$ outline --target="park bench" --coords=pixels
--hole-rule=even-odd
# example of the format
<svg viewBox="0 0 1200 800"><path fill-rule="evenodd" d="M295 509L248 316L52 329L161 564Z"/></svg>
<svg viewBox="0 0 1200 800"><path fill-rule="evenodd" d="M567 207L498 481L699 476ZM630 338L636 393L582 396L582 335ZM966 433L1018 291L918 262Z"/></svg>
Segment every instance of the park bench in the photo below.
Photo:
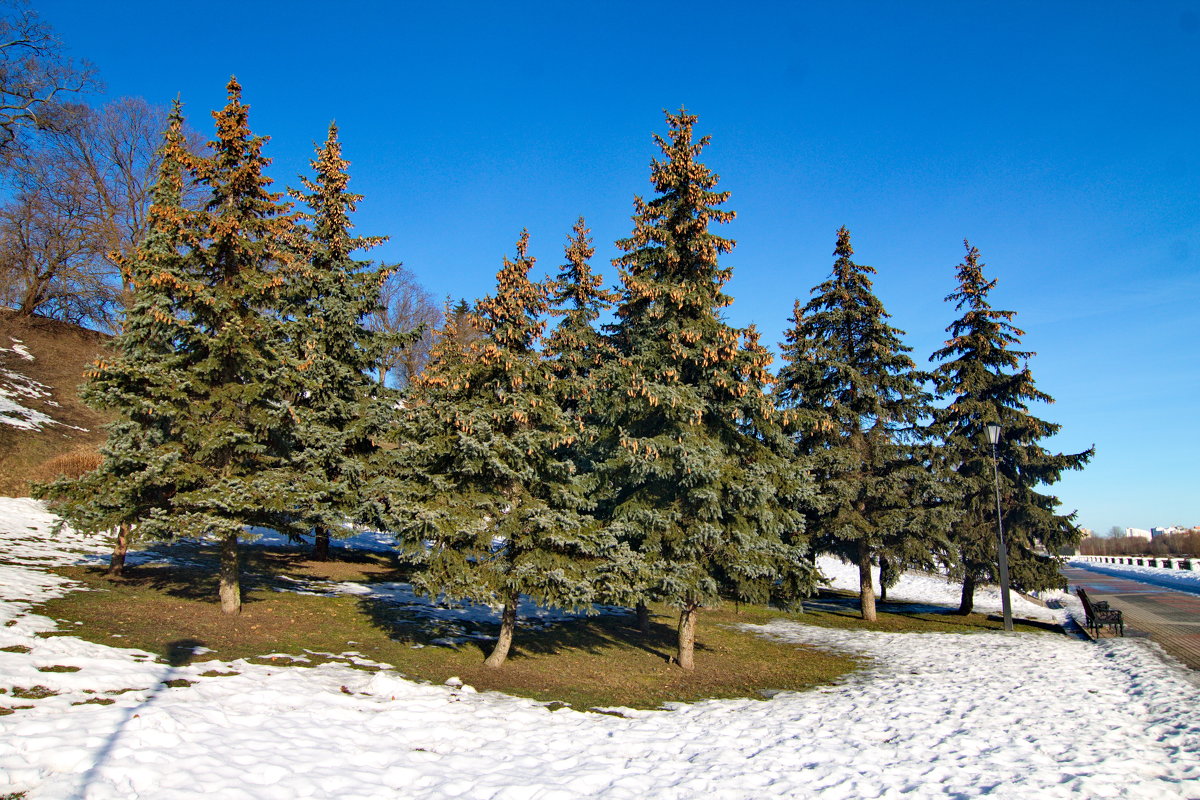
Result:
<svg viewBox="0 0 1200 800"><path fill-rule="evenodd" d="M1076 592L1083 606L1086 616L1086 624L1098 639L1101 626L1107 625L1111 631L1118 632L1120 636L1124 636L1123 614L1120 610L1111 608L1106 601L1091 601L1083 587L1077 587Z"/></svg>

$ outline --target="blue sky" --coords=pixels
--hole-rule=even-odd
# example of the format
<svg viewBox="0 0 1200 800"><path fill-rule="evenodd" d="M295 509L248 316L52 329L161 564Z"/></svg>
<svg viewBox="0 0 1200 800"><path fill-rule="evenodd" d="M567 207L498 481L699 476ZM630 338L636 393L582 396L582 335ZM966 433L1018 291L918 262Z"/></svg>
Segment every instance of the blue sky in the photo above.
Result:
<svg viewBox="0 0 1200 800"><path fill-rule="evenodd" d="M757 323L769 343L780 339L795 300L828 275L837 227L851 228L858 261L878 268L875 289L921 362L942 342L956 311L945 302L968 237L999 282L991 298L995 307L1015 310L1038 386L1058 400L1036 413L1064 427L1049 445L1070 453L1097 445L1095 461L1054 488L1087 528L1200 523L1197 399L1200 387L1200 3L1108 2L484 3L357 2L346 10L315 2L169 4L134 0L112 3L45 0L34 5L74 54L96 64L110 96L135 95L162 104L180 95L191 124L207 136L231 73L242 82L254 132L268 135L275 181L293 186L331 119L338 120L355 189L366 196L356 221L361 232L392 237L374 256L405 263L434 295L473 298L491 292L495 273L524 226L541 269L554 273L574 219L584 214L597 242L596 264L614 282L612 241L629 234L632 197L647 192L652 132L665 130L662 111L687 106L713 141L702 160L721 177L739 217L722 232L734 238L731 323Z"/></svg>

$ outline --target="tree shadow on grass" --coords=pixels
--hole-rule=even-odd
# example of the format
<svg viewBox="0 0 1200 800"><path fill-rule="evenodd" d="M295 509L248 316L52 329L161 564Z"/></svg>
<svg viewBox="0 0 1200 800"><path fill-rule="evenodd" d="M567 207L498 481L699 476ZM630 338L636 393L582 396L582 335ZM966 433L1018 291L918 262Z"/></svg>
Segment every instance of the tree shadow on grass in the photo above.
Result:
<svg viewBox="0 0 1200 800"><path fill-rule="evenodd" d="M676 640L676 628L661 615L652 615L649 632L641 633L632 610L625 613L580 614L567 619L548 622L529 617L519 618L510 659L577 651L596 656L617 649L637 649L666 662L673 658ZM499 621L464 620L449 613L441 618L431 606L413 606L379 598L361 598L358 606L375 627L384 632L390 639L414 644L476 649L484 656L490 653L499 630ZM697 641L696 650L703 651L705 646Z"/></svg>
<svg viewBox="0 0 1200 800"><path fill-rule="evenodd" d="M877 612L909 619L928 628L930 632L936 632L939 628L951 632L962 632L966 629L984 631L998 630L1002 625L1002 617L997 614L985 614L959 615L956 609L928 604L888 601L876 601ZM862 622L858 595L821 589L818 597L805 600L805 610L821 612L830 616ZM1063 633L1062 627L1056 623L1025 619L1014 620L1019 629Z"/></svg>

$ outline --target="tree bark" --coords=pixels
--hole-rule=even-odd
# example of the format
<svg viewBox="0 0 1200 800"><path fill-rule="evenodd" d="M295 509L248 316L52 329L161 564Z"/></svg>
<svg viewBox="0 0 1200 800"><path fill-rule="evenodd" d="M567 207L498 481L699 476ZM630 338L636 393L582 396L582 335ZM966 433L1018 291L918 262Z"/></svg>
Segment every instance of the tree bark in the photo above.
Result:
<svg viewBox="0 0 1200 800"><path fill-rule="evenodd" d="M871 557L869 547L864 539L859 546L859 558L858 563L860 579L860 607L862 620L870 621L876 621L875 595L871 575Z"/></svg>
<svg viewBox="0 0 1200 800"><path fill-rule="evenodd" d="M121 523L118 527L113 551L110 560L110 565L106 573L110 577L118 577L123 574L128 550L130 527L129 523Z"/></svg>
<svg viewBox="0 0 1200 800"><path fill-rule="evenodd" d="M318 526L315 531L315 538L312 556L312 560L324 562L329 560L330 548L330 533L327 527L322 526Z"/></svg>
<svg viewBox="0 0 1200 800"><path fill-rule="evenodd" d="M635 609L637 625L639 632L646 636L650 633L650 616L648 608L644 601L639 601L636 605Z"/></svg>
<svg viewBox="0 0 1200 800"><path fill-rule="evenodd" d="M484 662L484 667L497 668L503 665L509 653L513 639L517 618L517 612L518 594L514 591L505 602L502 614L499 634L496 645Z"/></svg>
<svg viewBox="0 0 1200 800"><path fill-rule="evenodd" d="M960 605L957 613L961 615L967 615L973 612L973 599L976 583L975 576L968 574L964 577Z"/></svg>
<svg viewBox="0 0 1200 800"><path fill-rule="evenodd" d="M694 671L694 651L696 623L699 610L699 605L695 603L689 603L681 609L679 621L676 662L680 668L689 671Z"/></svg>
<svg viewBox="0 0 1200 800"><path fill-rule="evenodd" d="M890 572L891 568L890 562L886 556L880 556L879 560L880 568L880 587L879 598L880 602L886 602L887 598L888 585L891 578Z"/></svg>
<svg viewBox="0 0 1200 800"><path fill-rule="evenodd" d="M240 573L238 546L238 537L236 533L227 533L221 543L221 549L219 579L219 591L222 613L229 615L237 615L241 612Z"/></svg>

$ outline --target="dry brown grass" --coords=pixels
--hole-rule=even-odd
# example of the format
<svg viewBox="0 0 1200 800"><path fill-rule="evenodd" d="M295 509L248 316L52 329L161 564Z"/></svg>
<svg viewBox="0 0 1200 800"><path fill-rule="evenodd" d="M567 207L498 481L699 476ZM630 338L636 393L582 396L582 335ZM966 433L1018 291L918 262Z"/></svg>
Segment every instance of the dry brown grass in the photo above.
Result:
<svg viewBox="0 0 1200 800"><path fill-rule="evenodd" d="M46 414L61 424L48 426L38 431L22 430L6 424L0 424L0 494L14 496L28 495L36 470L56 457L75 451L96 450L106 437L103 427L109 418L85 406L77 395L85 371L104 351L109 337L103 334L45 318L24 319L7 309L0 309L0 346L11 351L14 339L18 339L35 356L32 362L10 352L0 352L0 383L5 383L5 371L17 373L50 387L50 396L41 398L20 398L23 405Z"/></svg>
<svg viewBox="0 0 1200 800"><path fill-rule="evenodd" d="M97 450L91 447L80 447L47 460L33 469L29 477L30 481L40 483L48 483L59 478L76 479L98 468L102 461L102 456Z"/></svg>

